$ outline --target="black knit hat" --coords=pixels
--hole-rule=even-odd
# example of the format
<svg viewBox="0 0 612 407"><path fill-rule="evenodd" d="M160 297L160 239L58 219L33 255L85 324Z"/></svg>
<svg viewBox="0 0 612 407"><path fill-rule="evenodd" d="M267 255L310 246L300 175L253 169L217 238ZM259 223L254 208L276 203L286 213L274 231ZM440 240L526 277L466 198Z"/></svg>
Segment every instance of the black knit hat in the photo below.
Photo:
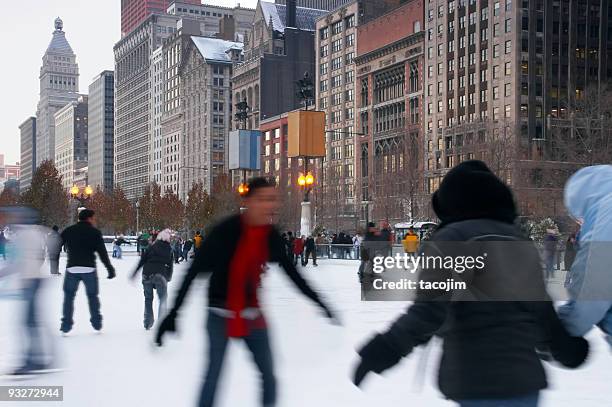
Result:
<svg viewBox="0 0 612 407"><path fill-rule="evenodd" d="M432 206L436 214L444 224L470 219L486 218L493 219L509 223L513 223L517 215L516 208L511 190L495 175L488 168L482 161L470 160L462 163L451 169L442 181L440 187L432 196Z"/></svg>

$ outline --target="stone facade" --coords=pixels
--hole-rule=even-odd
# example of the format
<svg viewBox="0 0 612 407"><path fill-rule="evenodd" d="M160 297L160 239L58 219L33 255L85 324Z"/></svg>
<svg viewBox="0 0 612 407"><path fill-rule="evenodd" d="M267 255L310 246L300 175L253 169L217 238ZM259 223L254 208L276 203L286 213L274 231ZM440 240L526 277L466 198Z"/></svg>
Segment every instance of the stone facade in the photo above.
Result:
<svg viewBox="0 0 612 407"><path fill-rule="evenodd" d="M54 116L56 112L67 104L78 99L79 83L79 72L75 54L66 39L62 20L57 18L54 24L55 28L52 39L43 57L43 63L40 69L40 98L37 109L36 162L37 167L43 160L53 160L55 153L55 139Z"/></svg>
<svg viewBox="0 0 612 407"><path fill-rule="evenodd" d="M59 174L62 178L63 187L68 191L74 184L75 176L82 168L87 166L88 149L88 101L87 96L80 96L77 102L71 102L55 113L56 144L55 151L55 164Z"/></svg>
<svg viewBox="0 0 612 407"><path fill-rule="evenodd" d="M36 168L36 117L29 117L19 126L20 132L20 154L21 174L19 180L19 187L21 191L27 190L31 184L33 174Z"/></svg>
<svg viewBox="0 0 612 407"><path fill-rule="evenodd" d="M96 77L89 87L88 110L88 180L93 188L99 187L106 190L112 190L113 186L114 131L114 72L105 70Z"/></svg>

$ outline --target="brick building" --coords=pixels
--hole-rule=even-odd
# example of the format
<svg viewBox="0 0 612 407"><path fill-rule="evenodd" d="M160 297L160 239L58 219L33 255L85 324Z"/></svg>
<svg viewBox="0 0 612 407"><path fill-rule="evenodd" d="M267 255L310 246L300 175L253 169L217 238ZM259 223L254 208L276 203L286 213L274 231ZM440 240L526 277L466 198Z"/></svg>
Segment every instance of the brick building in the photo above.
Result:
<svg viewBox="0 0 612 407"><path fill-rule="evenodd" d="M378 18L358 27L358 38L356 63L357 108L356 115L358 132L362 133L357 144L357 196L361 210L361 221L368 220L398 222L421 217L425 205L421 203L422 187L422 130L424 34L423 29L423 0L412 0Z"/></svg>

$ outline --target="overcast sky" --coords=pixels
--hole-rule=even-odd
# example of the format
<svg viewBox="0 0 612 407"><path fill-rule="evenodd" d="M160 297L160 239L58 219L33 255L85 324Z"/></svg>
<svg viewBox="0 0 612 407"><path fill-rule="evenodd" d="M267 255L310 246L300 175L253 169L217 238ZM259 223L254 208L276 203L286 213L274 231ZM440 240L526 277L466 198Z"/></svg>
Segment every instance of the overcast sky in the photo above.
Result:
<svg viewBox="0 0 612 407"><path fill-rule="evenodd" d="M67 39L76 54L80 72L80 93L88 93L88 87L93 78L103 70L113 69L113 45L120 37L120 0L20 0L4 2L2 9L4 17L0 30L4 51L0 70L2 81L2 94L0 98L0 153L4 153L6 163L13 163L19 161L20 149L19 131L18 126L30 116L35 116L39 95L39 70L42 63L42 57L51 39L56 16L62 18ZM255 7L258 0L205 0L204 3L218 5L233 6L239 3L244 7Z"/></svg>

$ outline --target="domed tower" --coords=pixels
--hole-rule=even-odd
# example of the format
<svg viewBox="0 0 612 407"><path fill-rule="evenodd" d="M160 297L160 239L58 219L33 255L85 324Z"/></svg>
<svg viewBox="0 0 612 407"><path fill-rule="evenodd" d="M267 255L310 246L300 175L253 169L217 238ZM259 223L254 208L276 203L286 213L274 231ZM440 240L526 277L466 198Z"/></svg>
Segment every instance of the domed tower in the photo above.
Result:
<svg viewBox="0 0 612 407"><path fill-rule="evenodd" d="M79 74L76 56L67 40L63 27L63 21L58 16L54 21L54 29L51 40L42 59L42 65L40 69L40 98L37 110L37 134L36 138L37 166L43 161L49 159L53 160L55 155L55 125L54 116L56 112L67 104L78 99L79 83Z"/></svg>

